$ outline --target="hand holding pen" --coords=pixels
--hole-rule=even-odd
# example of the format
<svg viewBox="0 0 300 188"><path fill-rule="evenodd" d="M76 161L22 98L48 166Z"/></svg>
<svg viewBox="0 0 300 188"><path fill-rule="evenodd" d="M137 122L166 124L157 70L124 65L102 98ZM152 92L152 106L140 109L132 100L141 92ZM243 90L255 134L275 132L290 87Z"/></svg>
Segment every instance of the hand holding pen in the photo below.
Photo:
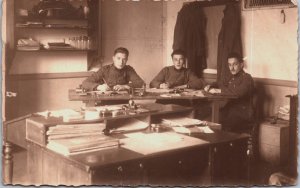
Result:
<svg viewBox="0 0 300 188"><path fill-rule="evenodd" d="M97 90L101 91L105 92L103 91L107 91L111 90L111 89L104 78L103 77L104 84L101 84L97 86Z"/></svg>

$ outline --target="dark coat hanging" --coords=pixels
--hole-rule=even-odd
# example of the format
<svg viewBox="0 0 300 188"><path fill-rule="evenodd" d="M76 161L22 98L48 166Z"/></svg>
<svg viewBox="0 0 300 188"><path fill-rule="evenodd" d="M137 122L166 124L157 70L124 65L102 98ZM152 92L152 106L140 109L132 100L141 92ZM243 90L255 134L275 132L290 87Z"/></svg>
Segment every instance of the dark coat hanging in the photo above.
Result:
<svg viewBox="0 0 300 188"><path fill-rule="evenodd" d="M177 19L174 31L173 50L180 49L184 50L186 52L186 56L188 61L188 67L195 72L197 76L202 77L202 70L207 67L206 60L206 47L205 49L206 43L205 37L206 23L206 18L203 12L202 7L199 3L193 2L184 5L180 11L178 12Z"/></svg>
<svg viewBox="0 0 300 188"><path fill-rule="evenodd" d="M217 80L219 84L220 85L228 83L228 82L230 78L231 74L229 70L227 62L227 58L229 53L234 52L239 53L242 57L242 50L241 31L240 33L241 27L241 17L239 7L239 6L240 5L231 3L231 4L226 5L225 9L224 10L224 16L222 21L222 25L218 38L218 43L217 66Z"/></svg>

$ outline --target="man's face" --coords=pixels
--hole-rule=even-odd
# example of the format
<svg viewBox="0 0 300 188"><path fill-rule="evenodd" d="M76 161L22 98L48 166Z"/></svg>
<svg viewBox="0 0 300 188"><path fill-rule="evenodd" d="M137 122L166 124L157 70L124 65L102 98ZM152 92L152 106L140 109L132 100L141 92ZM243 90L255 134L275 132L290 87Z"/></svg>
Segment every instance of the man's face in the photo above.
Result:
<svg viewBox="0 0 300 188"><path fill-rule="evenodd" d="M239 62L237 58L230 58L229 57L228 62L229 69L232 75L235 75L240 72L243 68L243 62Z"/></svg>
<svg viewBox="0 0 300 188"><path fill-rule="evenodd" d="M185 59L183 55L175 54L174 54L172 58L173 63L175 68L178 70L179 70L183 67L185 63Z"/></svg>
<svg viewBox="0 0 300 188"><path fill-rule="evenodd" d="M127 62L128 58L126 54L122 53L116 53L113 57L113 62L114 66L118 69L120 69L124 68Z"/></svg>

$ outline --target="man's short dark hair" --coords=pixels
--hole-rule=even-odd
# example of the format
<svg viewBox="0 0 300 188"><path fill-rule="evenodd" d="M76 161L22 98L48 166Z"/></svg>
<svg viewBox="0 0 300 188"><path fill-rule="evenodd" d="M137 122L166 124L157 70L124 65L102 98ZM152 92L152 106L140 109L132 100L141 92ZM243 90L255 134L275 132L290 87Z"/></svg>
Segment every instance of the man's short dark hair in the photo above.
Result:
<svg viewBox="0 0 300 188"><path fill-rule="evenodd" d="M242 57L239 53L234 52L230 52L232 53L229 53L227 59L232 58L236 58L240 63L243 62L243 58Z"/></svg>
<svg viewBox="0 0 300 188"><path fill-rule="evenodd" d="M174 55L181 55L185 57L186 57L185 54L185 52L184 51L180 49L177 49L173 51L171 55L172 59Z"/></svg>
<svg viewBox="0 0 300 188"><path fill-rule="evenodd" d="M126 55L128 58L129 54L129 53L128 49L127 49L123 47L119 47L115 49L114 54L115 55L118 53L122 53Z"/></svg>

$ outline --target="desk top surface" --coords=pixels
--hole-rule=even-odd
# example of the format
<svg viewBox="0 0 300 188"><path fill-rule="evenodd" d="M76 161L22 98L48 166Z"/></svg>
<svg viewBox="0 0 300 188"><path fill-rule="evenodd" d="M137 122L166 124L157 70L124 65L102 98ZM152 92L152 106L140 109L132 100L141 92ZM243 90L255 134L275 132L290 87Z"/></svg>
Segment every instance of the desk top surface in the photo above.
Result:
<svg viewBox="0 0 300 188"><path fill-rule="evenodd" d="M43 126L46 127L52 126L58 124L73 124L88 123L101 122L105 120L113 120L125 118L134 118L143 116L154 115L160 115L172 113L191 112L193 109L190 107L186 107L178 105L173 104L169 104L165 105L156 103L152 103L150 104L141 104L141 107L148 110L148 112L136 113L131 114L127 113L122 114L115 117L110 116L104 117L100 117L96 119L92 120L78 120L69 122L65 122L63 121L63 117L55 117L49 116L51 117L46 117L36 114L35 114L27 119L29 119L33 121L38 123ZM102 107L105 108L105 106Z"/></svg>
<svg viewBox="0 0 300 188"><path fill-rule="evenodd" d="M199 99L206 99L210 100L210 99L214 100L221 99L232 99L237 98L237 96L231 95L215 94L211 94L206 92L202 90L198 90L186 89L179 93L174 93L174 91L172 90L168 90L152 89L146 90L146 93L142 96L138 95L138 93L131 95L126 92L102 92L98 91L84 92L79 92L74 89L70 89L69 92L69 100L74 101L90 101L113 100L130 100L128 99L141 100L162 99L162 100L175 99L186 99L190 100Z"/></svg>
<svg viewBox="0 0 300 188"><path fill-rule="evenodd" d="M207 149L212 146L223 143L231 142L248 139L247 135L238 134L216 130L215 129L215 133L209 134L203 133L191 135L192 137L199 138L205 142L201 143L187 147L184 147L151 154L144 155L128 149L121 147L112 148L88 153L75 155L71 156L64 156L55 152L45 148L45 151L50 153L70 162L86 171L95 170L106 166L113 165L119 165L128 162L141 162L145 159L152 157L157 157L162 156L165 154L170 154L182 151L186 151L190 149Z"/></svg>

